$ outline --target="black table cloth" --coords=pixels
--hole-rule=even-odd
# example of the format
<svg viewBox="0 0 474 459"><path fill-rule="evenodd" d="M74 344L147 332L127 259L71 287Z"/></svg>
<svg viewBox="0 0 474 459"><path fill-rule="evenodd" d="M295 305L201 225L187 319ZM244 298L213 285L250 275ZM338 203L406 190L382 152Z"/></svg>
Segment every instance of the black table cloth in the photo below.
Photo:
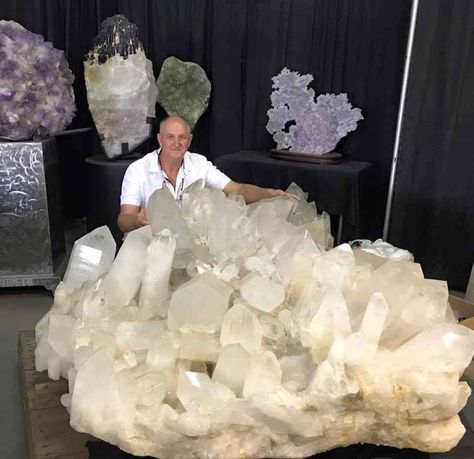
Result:
<svg viewBox="0 0 474 459"><path fill-rule="evenodd" d="M293 181L309 194L309 199L315 201L319 212L326 211L328 214L342 216L344 223L344 230L343 239L360 237L360 220L361 206L367 189L366 185L370 179L370 170L373 163L354 161L344 161L340 164L328 165L290 161L272 158L269 153L245 150L219 157L215 160L216 166L233 180L239 182L250 183L265 187L286 189Z"/></svg>
<svg viewBox="0 0 474 459"><path fill-rule="evenodd" d="M117 219L120 208L120 198L122 181L126 170L131 163L136 160L139 156L134 156L128 159L108 160L102 155L96 155L85 158L88 184L87 189L87 230L90 231L100 226L104 225L108 226L117 244L119 245L123 236L117 225Z"/></svg>

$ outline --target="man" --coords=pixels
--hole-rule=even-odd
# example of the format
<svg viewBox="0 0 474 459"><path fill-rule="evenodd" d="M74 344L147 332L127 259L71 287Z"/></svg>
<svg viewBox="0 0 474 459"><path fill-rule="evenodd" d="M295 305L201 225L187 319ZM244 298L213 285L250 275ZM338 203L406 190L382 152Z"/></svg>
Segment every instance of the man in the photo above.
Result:
<svg viewBox="0 0 474 459"><path fill-rule="evenodd" d="M160 131L157 136L160 149L149 154L131 164L126 171L122 184L121 205L118 221L118 225L121 231L128 232L148 224L146 213L146 208L149 197L155 190L166 186L178 201L181 197L184 189L199 179L203 179L208 187L219 190L223 190L226 195L233 194L242 195L248 204L262 199L285 195L283 191L234 182L219 170L203 156L188 151L192 138L189 126L186 121L177 116L171 116L160 122Z"/></svg>

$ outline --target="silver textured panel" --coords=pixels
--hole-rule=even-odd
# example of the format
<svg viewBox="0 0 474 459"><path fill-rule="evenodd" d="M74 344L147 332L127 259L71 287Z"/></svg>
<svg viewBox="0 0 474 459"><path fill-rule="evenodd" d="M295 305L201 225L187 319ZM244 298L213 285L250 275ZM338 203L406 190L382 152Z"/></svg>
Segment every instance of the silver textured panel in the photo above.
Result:
<svg viewBox="0 0 474 459"><path fill-rule="evenodd" d="M39 142L0 142L0 286L35 285L44 285L51 284L51 280L54 276L51 243L45 168L45 161L49 160L46 156L54 150L53 140Z"/></svg>

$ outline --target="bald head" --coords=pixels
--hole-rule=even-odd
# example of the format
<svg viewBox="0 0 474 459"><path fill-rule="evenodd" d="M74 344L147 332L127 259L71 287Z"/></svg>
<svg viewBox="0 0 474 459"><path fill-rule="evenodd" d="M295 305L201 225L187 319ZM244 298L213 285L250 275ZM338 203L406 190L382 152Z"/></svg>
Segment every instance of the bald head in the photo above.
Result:
<svg viewBox="0 0 474 459"><path fill-rule="evenodd" d="M159 127L159 132L161 133L165 130L167 125L173 123L181 124L186 130L188 134L191 134L191 130L189 125L186 120L185 120L181 117L176 115L166 116L163 120L161 120Z"/></svg>
<svg viewBox="0 0 474 459"><path fill-rule="evenodd" d="M189 147L192 139L192 137L189 124L182 118L178 116L170 116L161 121L160 128L157 138L161 148L161 153L160 155L163 160L169 160L175 162L181 161Z"/></svg>

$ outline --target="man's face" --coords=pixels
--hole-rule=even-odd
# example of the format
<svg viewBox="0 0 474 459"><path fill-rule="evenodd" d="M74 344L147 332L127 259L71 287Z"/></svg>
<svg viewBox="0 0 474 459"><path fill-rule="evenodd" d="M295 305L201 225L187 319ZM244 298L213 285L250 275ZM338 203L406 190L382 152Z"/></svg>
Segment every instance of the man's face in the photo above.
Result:
<svg viewBox="0 0 474 459"><path fill-rule="evenodd" d="M181 119L170 119L162 126L160 132L157 137L161 148L161 154L170 159L182 159L185 153L188 149L191 142L192 136L189 132L186 124Z"/></svg>

